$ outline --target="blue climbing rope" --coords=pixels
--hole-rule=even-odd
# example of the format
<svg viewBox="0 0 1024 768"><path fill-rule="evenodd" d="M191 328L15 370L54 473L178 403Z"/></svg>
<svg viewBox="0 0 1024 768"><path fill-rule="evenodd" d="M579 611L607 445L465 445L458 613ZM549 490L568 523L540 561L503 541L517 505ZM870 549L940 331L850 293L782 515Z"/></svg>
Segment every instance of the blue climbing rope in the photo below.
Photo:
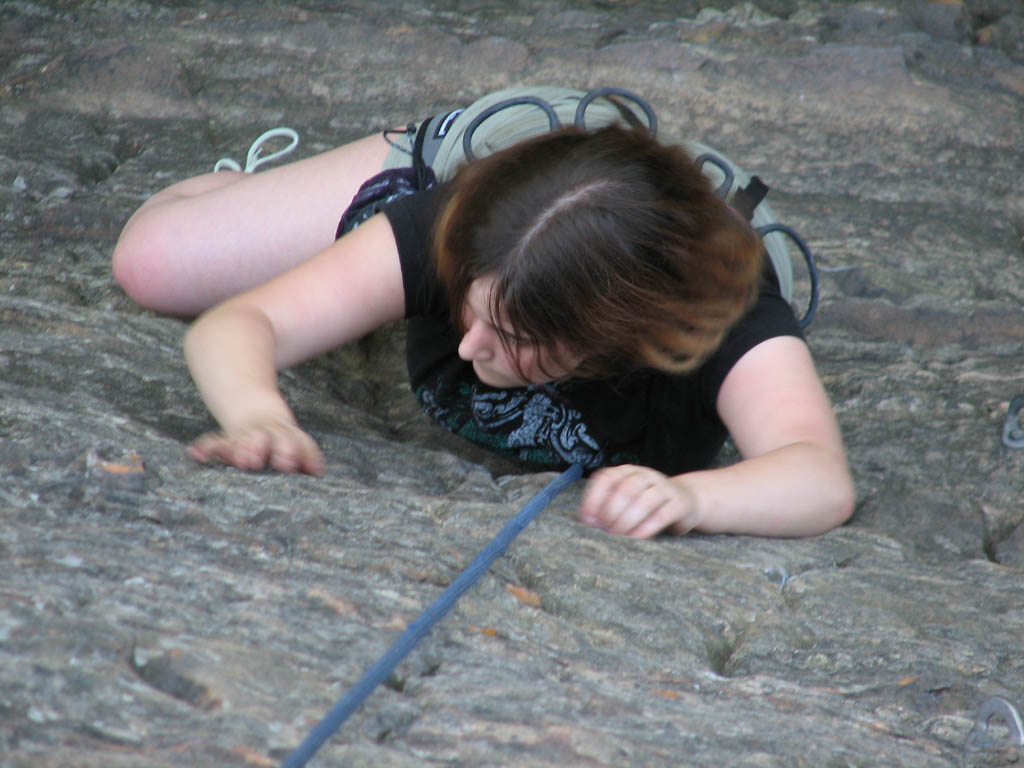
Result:
<svg viewBox="0 0 1024 768"><path fill-rule="evenodd" d="M375 688L387 679L397 665L454 605L462 594L473 585L516 537L556 496L580 477L583 471L579 465L573 465L532 498L526 505L484 548L477 557L451 584L440 597L413 622L392 646L334 706L310 732L303 742L286 759L280 768L302 768L352 713L356 711Z"/></svg>

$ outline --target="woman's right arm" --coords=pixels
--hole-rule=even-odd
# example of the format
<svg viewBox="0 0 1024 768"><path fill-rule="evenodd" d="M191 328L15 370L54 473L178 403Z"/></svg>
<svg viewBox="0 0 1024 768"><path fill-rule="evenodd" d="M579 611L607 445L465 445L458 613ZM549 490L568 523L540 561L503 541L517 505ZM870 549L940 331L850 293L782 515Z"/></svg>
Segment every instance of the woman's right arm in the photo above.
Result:
<svg viewBox="0 0 1024 768"><path fill-rule="evenodd" d="M201 436L188 448L191 455L199 461L220 460L244 469L260 469L269 465L280 471L321 472L325 461L314 441L301 429L277 386L278 371L357 338L404 315L403 279L394 236L386 217L379 214L302 264L263 285L232 298L204 313L188 331L185 341L186 360L201 396L222 430Z"/></svg>

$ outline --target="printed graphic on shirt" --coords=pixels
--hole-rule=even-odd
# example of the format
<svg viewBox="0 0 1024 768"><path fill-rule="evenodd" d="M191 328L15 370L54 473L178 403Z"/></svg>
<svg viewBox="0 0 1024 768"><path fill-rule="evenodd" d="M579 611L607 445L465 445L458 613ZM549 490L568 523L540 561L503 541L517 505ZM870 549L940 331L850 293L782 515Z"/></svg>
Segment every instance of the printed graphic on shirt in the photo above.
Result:
<svg viewBox="0 0 1024 768"><path fill-rule="evenodd" d="M558 400L554 385L502 390L490 390L465 381L449 387L439 378L434 388L420 387L415 394L425 412L445 428L490 449L528 461L553 466L578 463L588 470L603 466L605 458L602 448L590 434L580 412Z"/></svg>

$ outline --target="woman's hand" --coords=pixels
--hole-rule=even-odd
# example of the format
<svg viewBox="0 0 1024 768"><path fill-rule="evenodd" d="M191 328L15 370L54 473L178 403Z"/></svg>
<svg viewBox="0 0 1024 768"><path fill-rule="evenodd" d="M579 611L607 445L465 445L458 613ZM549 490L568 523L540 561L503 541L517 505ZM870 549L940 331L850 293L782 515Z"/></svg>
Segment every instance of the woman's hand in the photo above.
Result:
<svg viewBox="0 0 1024 768"><path fill-rule="evenodd" d="M579 512L581 523L609 532L639 538L649 538L670 527L673 533L685 534L697 526L697 497L687 485L684 476L670 477L645 466L621 465L599 470L592 475L585 488Z"/></svg>
<svg viewBox="0 0 1024 768"><path fill-rule="evenodd" d="M747 534L767 536L812 536L830 530L850 517L855 504L855 492L836 420L805 343L796 337L776 337L763 342L742 356L726 376L718 395L717 410L744 460L727 466L668 477L654 470L626 465L601 470L593 474L584 492L579 514L582 522L609 532L647 538L661 531Z"/></svg>
<svg viewBox="0 0 1024 768"><path fill-rule="evenodd" d="M320 474L326 463L314 440L299 427L278 386L278 371L357 338L386 323L400 318L404 310L404 293L397 247L387 219L381 215L368 221L324 251L273 280L210 309L192 325L185 337L185 354L194 382L221 430L201 436L187 450L199 462L219 460L242 469L261 469L268 466L281 471Z"/></svg>
<svg viewBox="0 0 1024 768"><path fill-rule="evenodd" d="M314 440L295 423L279 418L256 420L228 432L210 432L199 437L188 448L189 455L203 463L219 460L244 470L259 470L268 466L282 472L299 472L317 475L324 471L325 459Z"/></svg>

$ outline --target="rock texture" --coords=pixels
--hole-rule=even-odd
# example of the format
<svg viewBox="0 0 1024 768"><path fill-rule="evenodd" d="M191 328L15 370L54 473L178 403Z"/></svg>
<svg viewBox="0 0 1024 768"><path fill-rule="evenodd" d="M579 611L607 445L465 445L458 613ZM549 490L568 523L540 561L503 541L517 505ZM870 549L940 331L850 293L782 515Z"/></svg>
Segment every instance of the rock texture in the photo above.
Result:
<svg viewBox="0 0 1024 768"><path fill-rule="evenodd" d="M549 476L528 474L443 435L420 415L403 383L400 327L284 374L286 392L329 455L330 471L320 480L195 466L182 452L185 441L211 425L180 359L184 323L143 313L121 294L111 278L108 256L127 215L155 190L244 151L259 132L284 123L300 130L302 155L463 102L498 86L536 82L623 86L648 95L667 133L709 141L768 181L776 210L811 242L822 264L822 307L808 337L845 432L860 499L853 522L823 537L794 541L702 536L641 542L603 536L573 522L577 487L544 514L314 759L319 766L519 765L540 766L981 766L1019 761L998 723L966 747L980 704L993 694L1024 706L1024 454L999 442L1007 402L1024 387L1024 5L1018 0L720 3L691 0L275 2L12 2L0 10L0 767L274 766Z"/></svg>

